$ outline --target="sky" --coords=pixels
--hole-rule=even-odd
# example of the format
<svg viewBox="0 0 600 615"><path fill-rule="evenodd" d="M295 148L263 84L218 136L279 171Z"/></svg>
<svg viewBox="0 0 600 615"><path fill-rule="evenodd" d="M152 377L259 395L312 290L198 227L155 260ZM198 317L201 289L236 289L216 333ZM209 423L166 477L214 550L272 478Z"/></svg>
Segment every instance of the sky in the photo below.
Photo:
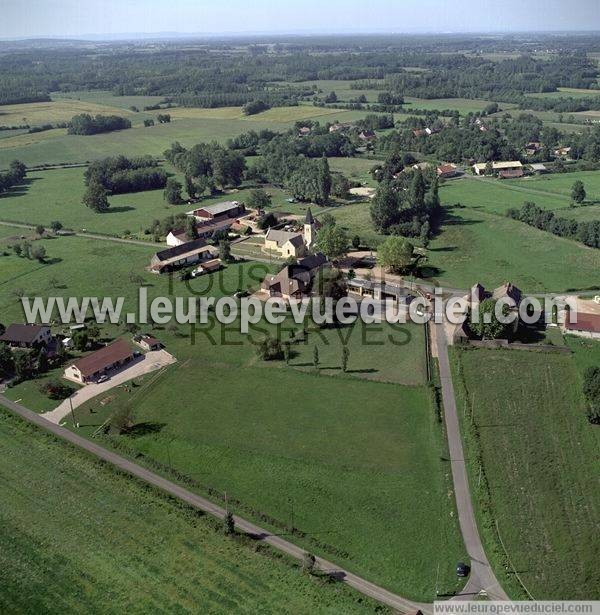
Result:
<svg viewBox="0 0 600 615"><path fill-rule="evenodd" d="M400 33L423 32L486 32L600 30L600 0L167 0L0 0L0 38L51 36L113 35L124 33L162 33L169 32L201 34L256 33L358 33L373 32Z"/></svg>

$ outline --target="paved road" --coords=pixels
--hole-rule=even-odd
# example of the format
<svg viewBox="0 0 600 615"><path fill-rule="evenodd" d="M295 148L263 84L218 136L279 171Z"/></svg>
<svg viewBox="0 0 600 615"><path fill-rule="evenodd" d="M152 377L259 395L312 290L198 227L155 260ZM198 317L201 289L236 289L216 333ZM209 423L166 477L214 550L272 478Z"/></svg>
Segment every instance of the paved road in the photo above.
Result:
<svg viewBox="0 0 600 615"><path fill-rule="evenodd" d="M97 457L194 507L220 519L224 518L226 511L208 500L152 472L147 469L72 432L54 423L48 421L41 416L0 395L0 403L14 414ZM369 582L362 578L347 571L324 559L317 557L316 562L317 568L364 594L386 605L403 613L413 612L419 608L427 615L432 614L432 605L413 602ZM237 529L299 560L303 558L305 551L301 548L279 536L271 533L237 516L233 516Z"/></svg>
<svg viewBox="0 0 600 615"><path fill-rule="evenodd" d="M59 423L71 412L71 408L76 409L87 401L128 381L146 374L160 369L176 362L176 358L164 350L150 351L134 360L120 369L109 373L110 379L103 383L90 383L75 392L71 397L66 399L58 406L54 410L44 413L43 417L50 422Z"/></svg>
<svg viewBox="0 0 600 615"><path fill-rule="evenodd" d="M479 535L472 504L457 412L456 403L450 368L446 335L443 324L431 324L435 329L434 339L436 344L442 391L442 396L456 502L460 527L466 549L471 561L471 573L465 588L456 598L466 600L471 599L483 589L490 599L501 600L509 599L496 578L487 558Z"/></svg>

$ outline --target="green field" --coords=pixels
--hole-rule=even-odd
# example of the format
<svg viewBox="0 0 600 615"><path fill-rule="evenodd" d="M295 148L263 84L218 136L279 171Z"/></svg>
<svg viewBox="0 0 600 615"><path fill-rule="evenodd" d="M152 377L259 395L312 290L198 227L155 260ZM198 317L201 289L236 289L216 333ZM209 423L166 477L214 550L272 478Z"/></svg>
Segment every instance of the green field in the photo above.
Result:
<svg viewBox="0 0 600 615"><path fill-rule="evenodd" d="M480 532L500 580L513 597L528 597L524 587L534 599L598 599L600 584L598 561L600 550L597 528L600 521L600 493L598 486L600 431L586 421L578 371L572 356L532 352L480 349L453 353L454 379ZM504 545L499 543L496 528Z"/></svg>
<svg viewBox="0 0 600 615"><path fill-rule="evenodd" d="M573 241L561 238L500 215L489 213L481 209L451 207L440 234L431 242L427 253L431 276L441 283L458 288L468 288L478 281L487 286L496 286L509 280L527 292L547 292L594 287L599 283L600 252ZM454 202L456 198L448 199L445 186L441 195L444 201Z"/></svg>
<svg viewBox="0 0 600 615"><path fill-rule="evenodd" d="M463 115L470 113L475 113L483 110L491 103L489 101L478 99L448 98L430 99L417 98L408 96L405 99L405 108L409 113L411 109L434 110L457 110ZM509 110L517 106L509 103L498 103L501 110Z"/></svg>
<svg viewBox="0 0 600 615"><path fill-rule="evenodd" d="M340 613L381 612L381 607L341 585L326 583L302 574L295 563L266 549L258 550L252 541L242 537L230 538L223 535L217 522L198 514L42 433L0 411L1 486L0 513L2 529L0 533L0 608L3 612L86 613L115 612L194 612L201 603L204 611L214 613Z"/></svg>
<svg viewBox="0 0 600 615"><path fill-rule="evenodd" d="M557 92L531 93L527 93L526 96L537 98L549 98L553 99L560 98L573 98L578 99L583 98L587 98L596 96L600 96L600 90L594 90L575 88L560 87Z"/></svg>
<svg viewBox="0 0 600 615"><path fill-rule="evenodd" d="M141 120L145 117L153 117L160 112L133 113L129 111L119 111L135 123L131 129L89 136L67 135L64 129L31 134L18 135L0 140L0 169L7 167L11 160L18 158L29 166L73 162L84 162L120 153L126 155L139 155L148 154L159 156L176 140L188 147L200 142L217 141L223 143L228 139L247 131L267 129L282 131L289 129L297 120L309 118L323 123L338 121L343 122L354 121L365 116L369 111L348 111L341 109L327 109L303 105L295 107L273 108L264 113L247 117L242 115L239 108L209 109L195 109L175 108L168 111L174 118L170 123L144 127ZM51 105L59 105L64 115L75 114L64 110L64 105L91 105L96 104L72 101L45 103L50 106L48 117L57 113ZM103 107L113 114L119 110L113 108ZM40 113L41 124L45 115Z"/></svg>
<svg viewBox="0 0 600 615"><path fill-rule="evenodd" d="M293 369L266 369L261 366L236 367L213 363L210 355L202 353L172 369L157 382L137 395L132 402L136 423L154 427L135 437L119 436L117 442L171 467L219 493L225 493L237 512L280 527L293 525L304 533L297 542L391 589L419 600L432 600L438 561L440 565L440 582L446 592L457 589L452 566L463 554L443 462L444 448L441 429L435 418L425 389L304 373ZM88 415L86 409L77 409L77 421L97 427L116 402L90 405L96 413Z"/></svg>

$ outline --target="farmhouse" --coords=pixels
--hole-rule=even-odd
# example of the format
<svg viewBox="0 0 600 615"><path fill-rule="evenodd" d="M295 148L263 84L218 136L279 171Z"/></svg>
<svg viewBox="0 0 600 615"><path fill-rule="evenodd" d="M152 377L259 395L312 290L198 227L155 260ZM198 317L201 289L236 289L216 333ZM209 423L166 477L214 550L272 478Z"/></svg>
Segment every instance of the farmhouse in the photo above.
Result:
<svg viewBox="0 0 600 615"><path fill-rule="evenodd" d="M119 339L81 359L66 368L64 374L67 379L74 380L83 384L91 382L97 379L111 370L125 365L133 359L133 353L131 348L127 342L123 339Z"/></svg>
<svg viewBox="0 0 600 615"><path fill-rule="evenodd" d="M568 158L571 151L571 147L559 147L553 151L554 156L560 158Z"/></svg>
<svg viewBox="0 0 600 615"><path fill-rule="evenodd" d="M319 271L328 264L327 258L322 253L318 253L298 260L297 263L285 266L280 272L275 275L268 275L262 283L261 288L268 293L270 297L280 297L287 300L292 299L299 299L310 294L314 278Z"/></svg>
<svg viewBox="0 0 600 615"><path fill-rule="evenodd" d="M5 343L12 347L29 348L37 348L48 345L52 337L50 327L46 325L22 324L10 324L7 328L3 335L0 337L0 341Z"/></svg>
<svg viewBox="0 0 600 615"><path fill-rule="evenodd" d="M308 126L303 126L299 128L298 133L298 134L300 137L309 135L311 132L311 128Z"/></svg>
<svg viewBox="0 0 600 615"><path fill-rule="evenodd" d="M446 179L454 177L459 174L459 170L457 166L451 163L447 163L449 164L444 164L437 167L436 172L438 177L442 179Z"/></svg>
<svg viewBox="0 0 600 615"><path fill-rule="evenodd" d="M166 244L171 247L174 247L182 245L190 240L185 231L180 229L176 230L174 229L169 232L166 238Z"/></svg>
<svg viewBox="0 0 600 615"><path fill-rule="evenodd" d="M525 152L527 156L532 156L536 154L541 150L542 146L543 145L539 142L531 142L526 144L525 148Z"/></svg>
<svg viewBox="0 0 600 615"><path fill-rule="evenodd" d="M499 162L492 162L492 169L495 174L497 174L502 171L517 170L522 169L523 165L520 161L503 161ZM477 163L473 165L473 170L475 174L480 175L485 175L487 163Z"/></svg>
<svg viewBox="0 0 600 615"><path fill-rule="evenodd" d="M235 218L246 213L243 203L236 201L227 201L220 203L210 205L194 210L191 214L202 222L209 221L218 221Z"/></svg>
<svg viewBox="0 0 600 615"><path fill-rule="evenodd" d="M578 312L576 316L577 323L569 310L567 316L565 323L565 331L572 334L593 339L600 339L600 314L584 313Z"/></svg>
<svg viewBox="0 0 600 615"><path fill-rule="evenodd" d="M332 133L340 131L344 131L352 129L355 126L351 123L342 123L336 122L329 127L329 132Z"/></svg>
<svg viewBox="0 0 600 615"><path fill-rule="evenodd" d="M179 267L192 264L212 257L215 252L215 248L206 244L206 242L202 237L195 240L157 252L151 259L150 270L156 273L162 273L174 270Z"/></svg>
<svg viewBox="0 0 600 615"><path fill-rule="evenodd" d="M142 348L147 351L156 351L161 349L162 345L160 341L153 337L147 334L134 336L133 341Z"/></svg>
<svg viewBox="0 0 600 615"><path fill-rule="evenodd" d="M222 261L218 258L208 260L201 263L192 273L192 277L196 277L219 270L222 266Z"/></svg>
<svg viewBox="0 0 600 615"><path fill-rule="evenodd" d="M522 168L518 169L513 169L501 170L498 174L499 179L510 179L521 178L524 176L524 172Z"/></svg>
<svg viewBox="0 0 600 615"><path fill-rule="evenodd" d="M537 174L543 174L549 171L548 170L548 169L544 164L540 163L533 163L529 165L532 172L536 173Z"/></svg>

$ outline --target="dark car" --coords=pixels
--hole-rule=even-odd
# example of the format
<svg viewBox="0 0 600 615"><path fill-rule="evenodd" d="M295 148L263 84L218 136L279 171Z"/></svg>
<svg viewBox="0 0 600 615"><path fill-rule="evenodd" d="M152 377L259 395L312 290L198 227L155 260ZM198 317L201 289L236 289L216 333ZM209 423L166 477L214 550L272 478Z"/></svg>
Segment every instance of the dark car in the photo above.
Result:
<svg viewBox="0 0 600 615"><path fill-rule="evenodd" d="M457 576L463 578L468 576L470 572L470 566L462 562L459 562L456 567L456 572Z"/></svg>

